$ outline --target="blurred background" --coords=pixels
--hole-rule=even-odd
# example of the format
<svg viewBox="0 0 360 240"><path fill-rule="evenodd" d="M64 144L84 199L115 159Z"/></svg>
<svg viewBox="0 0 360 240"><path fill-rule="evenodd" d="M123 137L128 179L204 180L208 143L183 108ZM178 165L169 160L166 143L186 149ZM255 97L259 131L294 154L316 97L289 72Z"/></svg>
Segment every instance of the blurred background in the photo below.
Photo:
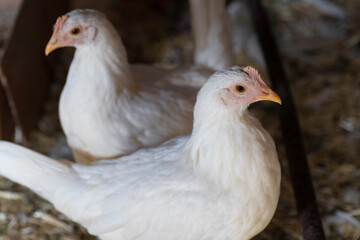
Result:
<svg viewBox="0 0 360 240"><path fill-rule="evenodd" d="M283 58L285 67L297 108L319 206L327 239L356 239L360 237L360 50L360 0L263 0L266 8ZM127 50L130 63L147 63L167 68L171 68L191 63L193 47L188 2L181 0L105 0L101 1L83 0L72 0L69 8L93 8L104 12L120 33ZM0 239L95 239L87 234L85 230L70 221L45 201L26 189L1 177L0 182ZM63 158L70 159L71 154L60 126L57 111L59 97L64 83L74 49L59 49L51 55L51 63L55 70L36 129L30 135L25 143L28 147L57 159ZM302 239L296 213L295 203L291 186L283 143L277 115L272 104L252 105L251 110L275 139L278 149L283 172L281 197L276 214L270 225L256 239ZM228 1L228 9L232 23L233 47L237 64L243 66L251 65L259 70L264 79L268 82L263 56L255 34L248 9L243 0ZM18 0L0 0L0 55L1 57L11 35L22 1ZM23 138L17 130L16 140L23 142ZM29 28L33 27L29 19ZM54 25L56 18L50 23Z"/></svg>

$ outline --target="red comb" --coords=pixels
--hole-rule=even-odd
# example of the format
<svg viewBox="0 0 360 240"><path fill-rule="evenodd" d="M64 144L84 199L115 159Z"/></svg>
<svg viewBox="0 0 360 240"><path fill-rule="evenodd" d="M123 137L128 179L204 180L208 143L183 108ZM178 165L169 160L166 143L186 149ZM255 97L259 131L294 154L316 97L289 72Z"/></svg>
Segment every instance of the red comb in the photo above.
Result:
<svg viewBox="0 0 360 240"><path fill-rule="evenodd" d="M63 15L65 16L62 16L58 17L55 25L54 33L59 31L60 29L64 24L69 17L70 16Z"/></svg>
<svg viewBox="0 0 360 240"><path fill-rule="evenodd" d="M262 86L267 88L267 86L256 69L250 66L248 66L244 68L243 71L253 78L257 80L260 85L262 85Z"/></svg>

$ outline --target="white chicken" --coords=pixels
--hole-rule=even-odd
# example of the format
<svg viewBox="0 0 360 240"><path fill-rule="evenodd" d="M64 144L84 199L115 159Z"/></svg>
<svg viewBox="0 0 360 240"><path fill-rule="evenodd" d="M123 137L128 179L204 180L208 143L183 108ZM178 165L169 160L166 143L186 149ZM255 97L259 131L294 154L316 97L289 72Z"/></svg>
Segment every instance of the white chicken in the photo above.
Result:
<svg viewBox="0 0 360 240"><path fill-rule="evenodd" d="M280 167L274 142L258 121L247 110L249 104L263 99L281 103L280 98L268 88L254 69L234 67L224 71L219 71L212 76L199 92L194 112L194 125L192 135L175 138L155 148L142 149L132 154L113 160L105 160L89 165L75 164L68 166L32 151L8 142L0 142L0 174L31 189L54 204L56 208L75 221L86 227L88 231L104 240L157 239L162 240L248 240L264 229L270 221L275 211L279 197L280 183Z"/></svg>
<svg viewBox="0 0 360 240"><path fill-rule="evenodd" d="M115 29L102 13L94 10L75 10L58 18L52 37L46 47L46 55L58 47L73 46L77 48L70 67L66 83L60 98L59 109L60 121L68 142L73 151L76 161L82 163L87 163L106 158L112 158L132 152L142 147L154 146L173 137L190 133L192 125L192 113L197 91L214 71L204 66L196 66L170 71L144 65L129 66L125 50L120 37ZM224 54L217 52L212 61L213 66L217 62L217 67L230 64ZM206 37L217 37L217 31L209 33L205 32L200 33ZM213 46L209 45L195 54L200 54ZM215 46L218 50L222 47Z"/></svg>

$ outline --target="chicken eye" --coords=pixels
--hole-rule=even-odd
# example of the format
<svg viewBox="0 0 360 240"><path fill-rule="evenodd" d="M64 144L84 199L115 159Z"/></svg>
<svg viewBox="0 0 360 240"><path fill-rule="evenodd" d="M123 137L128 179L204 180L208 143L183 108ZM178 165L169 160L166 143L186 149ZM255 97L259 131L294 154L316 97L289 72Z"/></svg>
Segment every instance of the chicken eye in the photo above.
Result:
<svg viewBox="0 0 360 240"><path fill-rule="evenodd" d="M80 29L79 28L75 28L71 30L71 34L74 35L78 35L80 33Z"/></svg>
<svg viewBox="0 0 360 240"><path fill-rule="evenodd" d="M246 91L245 87L241 85L237 85L236 87L236 91L240 93L242 93Z"/></svg>

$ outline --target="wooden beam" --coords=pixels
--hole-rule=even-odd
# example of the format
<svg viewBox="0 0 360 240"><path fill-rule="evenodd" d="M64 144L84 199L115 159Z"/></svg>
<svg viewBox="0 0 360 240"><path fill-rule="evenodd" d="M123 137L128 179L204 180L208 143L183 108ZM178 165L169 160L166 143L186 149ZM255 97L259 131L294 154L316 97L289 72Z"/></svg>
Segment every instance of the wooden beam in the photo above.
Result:
<svg viewBox="0 0 360 240"><path fill-rule="evenodd" d="M15 125L13 117L11 113L10 107L6 97L4 88L0 85L0 139L9 141L13 140L14 136L15 129Z"/></svg>
<svg viewBox="0 0 360 240"><path fill-rule="evenodd" d="M11 36L7 42L5 52L1 60L0 68L3 75L2 83L6 91L6 95L10 104L15 121L26 137L35 127L47 93L49 84L52 78L52 70L49 66L48 62L49 60L45 58L44 51L46 43L51 36L52 26L58 16L68 11L68 0L54 0L50 1L46 0L24 0L16 20Z"/></svg>

